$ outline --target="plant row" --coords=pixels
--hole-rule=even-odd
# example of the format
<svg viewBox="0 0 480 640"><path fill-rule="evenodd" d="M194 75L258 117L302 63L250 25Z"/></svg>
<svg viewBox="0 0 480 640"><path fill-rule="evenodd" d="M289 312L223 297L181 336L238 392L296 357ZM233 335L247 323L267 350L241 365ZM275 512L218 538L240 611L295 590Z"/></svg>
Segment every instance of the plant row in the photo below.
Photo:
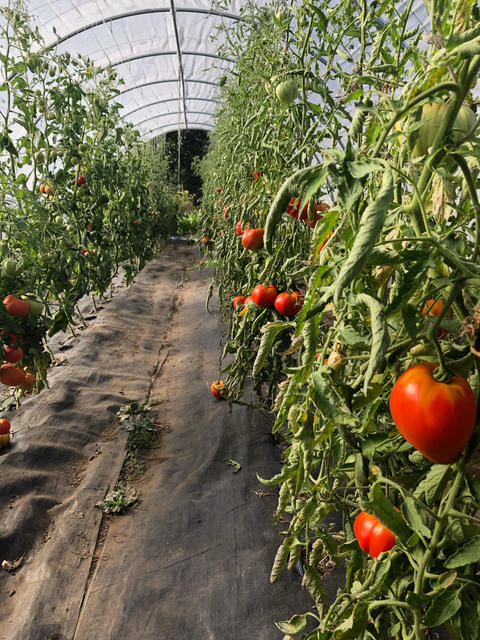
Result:
<svg viewBox="0 0 480 640"><path fill-rule="evenodd" d="M227 325L219 394L235 403L251 381L262 406L274 412L274 431L283 446L282 468L275 477L261 480L280 489L275 521L282 521L282 541L272 565L272 582L301 563L304 587L311 593L316 608L275 623L285 637L321 640L397 638L423 640L441 624L456 638L475 640L479 637L480 483L476 476L480 382L480 237L478 109L474 97L480 66L479 6L454 0L427 4L423 24L412 11L412 2L400 10L391 3L304 1L293 7L277 2L263 9L250 5L236 33L228 32L225 53L239 61L223 85L216 129L203 165L202 250L216 268L215 280ZM323 578L326 559L345 569L345 584L333 602L327 598ZM277 304L279 294L292 297L289 305ZM334 513L343 526L331 527Z"/></svg>

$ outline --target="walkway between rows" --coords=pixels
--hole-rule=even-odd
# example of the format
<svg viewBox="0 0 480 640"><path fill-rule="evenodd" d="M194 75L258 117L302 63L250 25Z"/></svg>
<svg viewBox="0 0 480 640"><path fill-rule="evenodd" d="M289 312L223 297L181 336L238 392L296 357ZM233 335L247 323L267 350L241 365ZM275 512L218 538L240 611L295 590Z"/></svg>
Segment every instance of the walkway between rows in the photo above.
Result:
<svg viewBox="0 0 480 640"><path fill-rule="evenodd" d="M30 427L19 434L12 449L0 457L0 472L7 488L0 497L0 561L25 556L18 570L0 575L3 608L0 614L0 640L280 640L282 635L273 623L309 609L312 603L300 587L298 573L285 573L275 585L269 583L270 568L282 536L271 524L276 504L276 490L259 484L256 475L271 476L279 471L279 452L272 442L269 425L249 408L235 406L230 414L227 403L215 400L209 393L209 383L218 377L219 340L222 330L218 314L210 315L204 310L208 282L197 268L194 248L182 244L171 247L145 268L130 287L111 300L68 352L68 362L51 373L51 389L26 402L17 424ZM135 487L141 492L141 504L125 515L105 521L94 506L117 481L125 451L126 434L121 428L112 428L114 413L127 402L147 400L162 427L161 446L153 452L152 463ZM242 466L238 472L225 461L234 460Z"/></svg>

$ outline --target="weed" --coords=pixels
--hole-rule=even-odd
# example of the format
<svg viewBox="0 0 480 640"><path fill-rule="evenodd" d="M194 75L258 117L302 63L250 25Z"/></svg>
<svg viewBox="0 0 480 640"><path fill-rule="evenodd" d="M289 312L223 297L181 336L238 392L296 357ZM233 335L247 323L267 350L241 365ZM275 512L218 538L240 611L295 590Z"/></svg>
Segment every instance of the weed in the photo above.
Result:
<svg viewBox="0 0 480 640"><path fill-rule="evenodd" d="M136 490L126 484L118 484L113 490L106 495L102 501L98 502L95 506L101 509L102 513L107 514L123 514L126 510L140 502L140 499Z"/></svg>

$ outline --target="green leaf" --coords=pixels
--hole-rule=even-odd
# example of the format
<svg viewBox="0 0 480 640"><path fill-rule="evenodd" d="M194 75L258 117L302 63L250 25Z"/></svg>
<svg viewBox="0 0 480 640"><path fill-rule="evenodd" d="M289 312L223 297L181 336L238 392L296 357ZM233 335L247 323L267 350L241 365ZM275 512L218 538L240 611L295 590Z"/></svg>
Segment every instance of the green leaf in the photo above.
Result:
<svg viewBox="0 0 480 640"><path fill-rule="evenodd" d="M286 634L295 634L301 632L305 628L307 621L307 614L293 615L288 621L275 622L275 624L279 630Z"/></svg>
<svg viewBox="0 0 480 640"><path fill-rule="evenodd" d="M362 443L361 447L363 456L371 460L372 460L377 450L380 445L390 440L388 432L380 432L367 435L366 439Z"/></svg>
<svg viewBox="0 0 480 640"><path fill-rule="evenodd" d="M342 344L354 347L366 347L368 343L366 336L362 335L358 332L350 325L344 325L340 330L338 334L339 339L342 343Z"/></svg>
<svg viewBox="0 0 480 640"><path fill-rule="evenodd" d="M374 161L354 161L347 164L347 165L351 175L355 178L360 179L373 172L380 170L384 168L382 164L378 162Z"/></svg>
<svg viewBox="0 0 480 640"><path fill-rule="evenodd" d="M376 199L367 206L362 215L354 242L349 254L343 264L335 282L333 296L335 305L338 305L343 291L360 273L367 261L369 256L379 237L384 224L386 215L394 195L394 183L391 171L384 171L381 188Z"/></svg>
<svg viewBox="0 0 480 640"><path fill-rule="evenodd" d="M276 321L278 322L267 323L261 330L262 336L255 361L253 367L252 375L255 376L265 365L272 347L278 334L285 329L291 327L291 323L284 321Z"/></svg>
<svg viewBox="0 0 480 640"><path fill-rule="evenodd" d="M287 537L279 547L276 554L273 566L271 571L270 580L271 583L275 582L278 578L281 572L286 565L291 547L293 543L293 539Z"/></svg>
<svg viewBox="0 0 480 640"><path fill-rule="evenodd" d="M354 426L356 422L353 416L348 415L339 396L334 390L329 380L317 371L312 373L309 379L311 383L310 387L313 401L319 410L338 425L343 424Z"/></svg>
<svg viewBox="0 0 480 640"><path fill-rule="evenodd" d="M368 504L367 510L370 509L379 519L383 524L397 535L401 541L406 542L410 537L412 533L402 516L398 513L389 499L384 492L379 482L375 482L370 491L370 500Z"/></svg>
<svg viewBox="0 0 480 640"><path fill-rule="evenodd" d="M368 603L361 601L355 604L352 614L339 625L333 633L332 637L336 640L358 640L368 621Z"/></svg>
<svg viewBox="0 0 480 640"><path fill-rule="evenodd" d="M454 615L461 608L461 601L459 596L460 590L447 590L440 593L434 598L423 619L423 624L428 627L434 627L440 625Z"/></svg>
<svg viewBox="0 0 480 640"><path fill-rule="evenodd" d="M430 538L432 534L429 528L424 524L416 507L415 502L410 496L406 496L401 507L401 510L412 530L417 532L424 537Z"/></svg>
<svg viewBox="0 0 480 640"><path fill-rule="evenodd" d="M480 535L476 536L466 543L445 561L445 567L449 569L471 564L475 563L480 561Z"/></svg>
<svg viewBox="0 0 480 640"><path fill-rule="evenodd" d="M451 473L449 465L433 465L427 475L424 481L425 494L427 503L430 505L435 504L443 492L446 483Z"/></svg>
<svg viewBox="0 0 480 640"><path fill-rule="evenodd" d="M406 304L402 309L402 314L406 330L409 335L413 340L417 341L417 321L418 315L417 310L414 306L410 304Z"/></svg>
<svg viewBox="0 0 480 640"><path fill-rule="evenodd" d="M368 365L364 379L363 391L366 396L369 384L374 374L382 368L386 352L390 343L389 334L383 307L379 300L370 295L362 293L357 295L357 301L368 306L370 312L372 332L372 342L370 356Z"/></svg>

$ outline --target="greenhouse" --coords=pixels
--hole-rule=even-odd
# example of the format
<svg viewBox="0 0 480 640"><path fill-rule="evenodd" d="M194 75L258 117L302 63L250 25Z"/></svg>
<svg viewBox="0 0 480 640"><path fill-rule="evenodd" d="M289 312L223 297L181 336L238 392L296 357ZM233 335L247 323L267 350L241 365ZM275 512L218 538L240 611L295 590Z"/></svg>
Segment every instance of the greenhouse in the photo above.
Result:
<svg viewBox="0 0 480 640"><path fill-rule="evenodd" d="M260 0L0 0L0 334L2 354L0 365L0 640L479 640L480 633L480 1L476 0Z"/></svg>

